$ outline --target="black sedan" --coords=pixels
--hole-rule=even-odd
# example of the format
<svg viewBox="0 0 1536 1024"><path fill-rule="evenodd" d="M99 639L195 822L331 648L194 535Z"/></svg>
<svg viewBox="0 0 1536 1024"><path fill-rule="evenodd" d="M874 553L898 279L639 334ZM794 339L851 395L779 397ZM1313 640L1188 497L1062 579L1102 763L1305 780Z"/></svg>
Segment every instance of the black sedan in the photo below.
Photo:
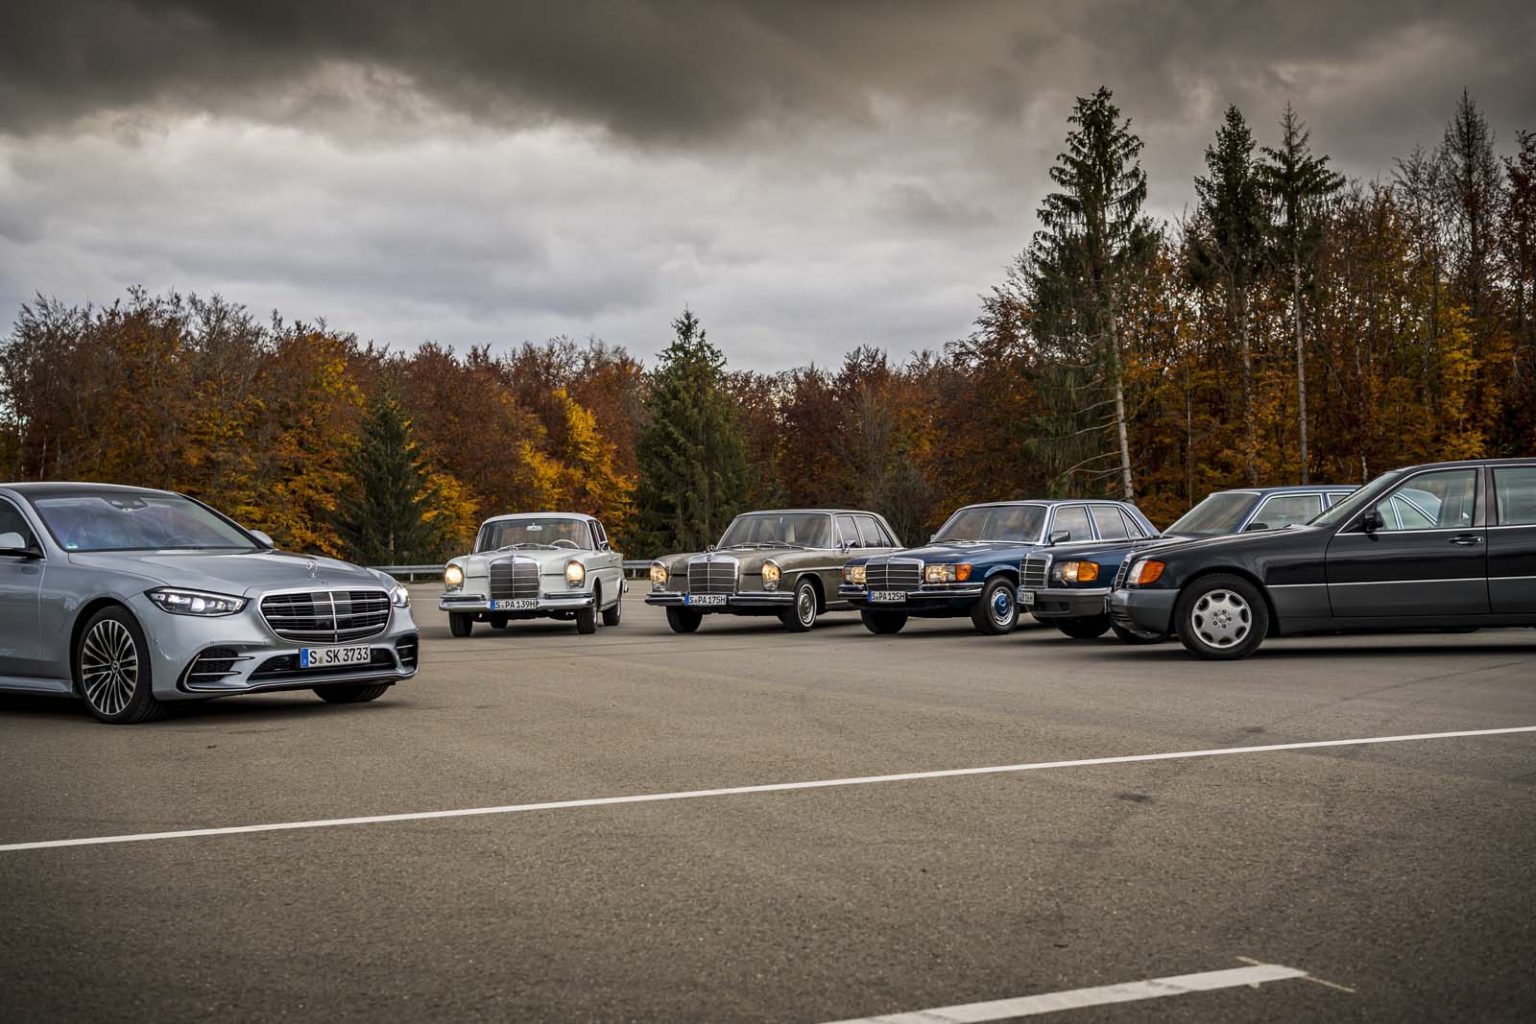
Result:
<svg viewBox="0 0 1536 1024"><path fill-rule="evenodd" d="M1251 656L1267 636L1322 632L1536 625L1536 458L1453 462L1403 468L1386 473L1304 526L1160 546L1129 560L1109 598L1110 617L1122 627L1148 633L1176 634L1191 652L1210 659L1236 659Z"/></svg>

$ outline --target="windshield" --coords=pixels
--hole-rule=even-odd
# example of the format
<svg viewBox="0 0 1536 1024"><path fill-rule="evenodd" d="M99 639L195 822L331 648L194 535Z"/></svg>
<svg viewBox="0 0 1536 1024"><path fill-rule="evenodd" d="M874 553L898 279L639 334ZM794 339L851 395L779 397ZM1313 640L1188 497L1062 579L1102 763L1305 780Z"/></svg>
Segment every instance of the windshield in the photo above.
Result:
<svg viewBox="0 0 1536 1024"><path fill-rule="evenodd" d="M572 518L546 517L495 521L484 524L477 539L476 554L508 549L527 548L572 547L586 549L591 547L591 535L586 521Z"/></svg>
<svg viewBox="0 0 1536 1024"><path fill-rule="evenodd" d="M1252 511L1259 501L1259 495L1243 492L1217 492L1209 495L1169 527L1165 533L1169 535L1196 537L1221 536L1238 532L1243 521Z"/></svg>
<svg viewBox="0 0 1536 1024"><path fill-rule="evenodd" d="M258 545L239 528L212 511L180 495L75 492L66 496L38 497L31 502L59 545L69 552L169 550L258 550Z"/></svg>
<svg viewBox="0 0 1536 1024"><path fill-rule="evenodd" d="M1046 514L1044 505L1011 505L972 506L958 510L933 538L937 543L968 541L1002 541L1035 542L1039 540Z"/></svg>
<svg viewBox="0 0 1536 1024"><path fill-rule="evenodd" d="M1323 527L1336 526L1346 521L1362 509L1374 503L1381 494L1400 478L1400 473L1390 472L1379 476L1312 520L1308 525Z"/></svg>
<svg viewBox="0 0 1536 1024"><path fill-rule="evenodd" d="M820 513L754 513L737 517L730 525L722 537L718 547L790 546L827 549L832 548L830 516Z"/></svg>

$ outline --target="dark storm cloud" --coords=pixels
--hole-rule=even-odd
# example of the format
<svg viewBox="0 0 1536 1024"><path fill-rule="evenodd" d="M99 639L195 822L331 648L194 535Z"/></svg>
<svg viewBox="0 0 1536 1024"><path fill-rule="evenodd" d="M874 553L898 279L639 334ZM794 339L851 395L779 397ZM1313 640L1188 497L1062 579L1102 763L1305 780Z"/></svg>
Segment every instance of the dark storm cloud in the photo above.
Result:
<svg viewBox="0 0 1536 1024"><path fill-rule="evenodd" d="M343 102L322 73L340 64L373 69L384 76L373 86L425 93L446 106L493 123L567 119L599 124L631 139L664 141L713 137L761 119L862 118L872 95L962 106L993 117L1014 118L1041 89L1079 94L1107 81L1147 118L1171 117L1186 106L1193 81L1212 77L1250 96L1288 88L1286 65L1345 65L1414 26L1445 43L1454 74L1512 74L1528 108L1536 91L1529 46L1536 35L1536 6L1524 0L1456 4L1384 0L1368 3L1227 2L1134 4L1105 0L1077 3L749 0L439 0L259 0L159 2L155 0L10 0L0 18L0 127L25 132L100 110L146 105L291 117L307 103ZM1478 68L1455 67L1457 50L1478 53Z"/></svg>

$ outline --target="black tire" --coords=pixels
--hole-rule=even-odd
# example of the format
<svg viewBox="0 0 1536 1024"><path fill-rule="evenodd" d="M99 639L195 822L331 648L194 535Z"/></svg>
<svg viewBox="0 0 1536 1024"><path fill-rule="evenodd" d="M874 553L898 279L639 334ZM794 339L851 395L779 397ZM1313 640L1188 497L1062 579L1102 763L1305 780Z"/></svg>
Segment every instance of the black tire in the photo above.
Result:
<svg viewBox="0 0 1536 1024"><path fill-rule="evenodd" d="M94 613L81 630L71 656L75 684L91 715L107 724L137 724L161 718L168 709L152 695L153 675L149 647L141 627L133 615L122 606L108 606Z"/></svg>
<svg viewBox="0 0 1536 1024"><path fill-rule="evenodd" d="M906 612L883 610L860 610L861 620L868 631L878 635L893 635L900 632L908 621L908 616Z"/></svg>
<svg viewBox="0 0 1536 1024"><path fill-rule="evenodd" d="M667 607L666 612L667 622L672 631L680 634L696 632L702 622L703 614L697 610L681 607Z"/></svg>
<svg viewBox="0 0 1536 1024"><path fill-rule="evenodd" d="M1018 623L1018 612L1016 587L1010 578L998 576L987 584L980 598L974 606L971 615L975 628L984 635L1005 635L1012 632Z"/></svg>
<svg viewBox="0 0 1536 1024"><path fill-rule="evenodd" d="M1246 579L1238 576L1218 574L1199 578L1183 590L1176 604L1174 622L1181 641L1191 653L1208 660L1238 660L1252 655L1263 642L1269 626L1267 604L1258 588Z"/></svg>
<svg viewBox="0 0 1536 1024"><path fill-rule="evenodd" d="M578 634L585 635L590 635L595 633L597 629L597 617L596 602L599 596L594 593L594 604L575 611L575 621Z"/></svg>
<svg viewBox="0 0 1536 1024"><path fill-rule="evenodd" d="M497 615L492 617L489 623L493 629L502 630L507 629L510 619L506 616Z"/></svg>
<svg viewBox="0 0 1536 1024"><path fill-rule="evenodd" d="M471 635L474 623L471 615L464 613L449 613L449 623L451 635L455 637L467 637Z"/></svg>
<svg viewBox="0 0 1536 1024"><path fill-rule="evenodd" d="M1150 645L1165 642L1168 638L1165 634L1136 630L1113 623L1111 627L1116 636L1123 642L1130 645Z"/></svg>
<svg viewBox="0 0 1536 1024"><path fill-rule="evenodd" d="M617 626L620 624L622 615L622 590L620 597L616 599L612 606L602 611L602 621L604 626Z"/></svg>
<svg viewBox="0 0 1536 1024"><path fill-rule="evenodd" d="M313 688L313 692L325 702L335 704L361 703L376 700L392 688L392 684L356 683L352 684L335 684Z"/></svg>
<svg viewBox="0 0 1536 1024"><path fill-rule="evenodd" d="M790 608L782 610L779 614L780 621L788 631L799 633L807 632L815 626L819 612L819 599L814 582L808 577L802 577L797 583L794 589L794 601Z"/></svg>
<svg viewBox="0 0 1536 1024"><path fill-rule="evenodd" d="M1111 623L1107 614L1102 615L1066 618L1053 620L1052 624L1068 637L1085 640L1098 638L1111 629Z"/></svg>

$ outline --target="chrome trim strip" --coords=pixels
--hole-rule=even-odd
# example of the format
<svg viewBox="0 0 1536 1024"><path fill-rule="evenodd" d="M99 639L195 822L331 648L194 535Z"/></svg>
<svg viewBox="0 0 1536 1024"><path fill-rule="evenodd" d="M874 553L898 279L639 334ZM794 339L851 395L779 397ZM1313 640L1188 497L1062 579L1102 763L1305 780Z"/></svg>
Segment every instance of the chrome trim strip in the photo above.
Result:
<svg viewBox="0 0 1536 1024"><path fill-rule="evenodd" d="M1370 586L1393 585L1422 585L1436 583L1463 582L1486 582L1490 577L1468 577L1464 578L1432 578L1404 580L1356 581L1339 583L1329 582L1326 586Z"/></svg>

